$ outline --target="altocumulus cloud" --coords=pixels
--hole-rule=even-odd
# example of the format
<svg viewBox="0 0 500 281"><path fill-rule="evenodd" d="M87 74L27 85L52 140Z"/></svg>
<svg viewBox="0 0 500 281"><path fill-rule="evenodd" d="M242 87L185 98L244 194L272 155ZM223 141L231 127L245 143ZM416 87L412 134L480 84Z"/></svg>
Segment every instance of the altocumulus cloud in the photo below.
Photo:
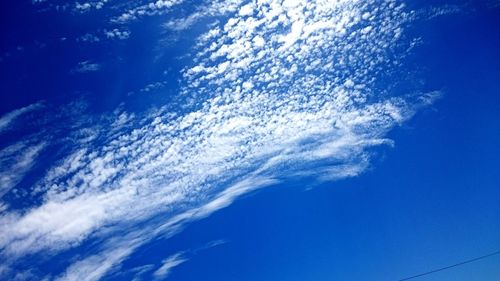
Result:
<svg viewBox="0 0 500 281"><path fill-rule="evenodd" d="M394 96L380 87L380 80L390 84L397 79L390 74L403 65L410 40L402 40L406 26L412 23L413 15L398 1L337 0L333 1L266 0L252 1L227 0L204 3L203 8L186 17L191 22L203 17L218 17L219 21L199 36L193 49L195 59L182 70L182 83L179 96L185 99L185 107L173 112L166 107L141 116L123 113L106 116L101 127L88 127L91 137L73 144L70 151L35 184L28 195L38 198L39 205L25 209L5 208L0 215L0 256L5 261L3 275L8 276L20 261L29 256L43 254L40 264L57 255L79 246L91 245L84 255L70 260L62 273L47 278L62 280L97 280L111 273L139 247L157 237L167 238L181 230L186 223L203 218L228 205L245 193L296 177L313 177L319 180L332 180L359 175L370 163L369 148L392 143L384 137L390 129L410 118L419 107L429 103L429 94L424 100L414 96ZM117 20L126 21L141 15L164 13L174 10L182 0L154 2L125 12ZM171 268L185 261L182 256L172 256L153 272L156 277L167 276ZM87 61L79 65L80 72L99 70ZM214 7L223 4L227 7L218 12ZM188 28L191 24L181 24L182 28Z"/></svg>

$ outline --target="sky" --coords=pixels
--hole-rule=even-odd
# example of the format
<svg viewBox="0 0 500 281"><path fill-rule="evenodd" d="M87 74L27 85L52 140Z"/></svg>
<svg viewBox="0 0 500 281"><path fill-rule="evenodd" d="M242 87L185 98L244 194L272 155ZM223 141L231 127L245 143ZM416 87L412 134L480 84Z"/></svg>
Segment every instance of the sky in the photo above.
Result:
<svg viewBox="0 0 500 281"><path fill-rule="evenodd" d="M500 76L500 2L494 0L476 1L358 0L323 1L277 0L238 0L194 1L186 0L134 1L6 0L0 18L0 280L260 280L398 280L500 250L500 122L500 101L498 83ZM500 278L500 254L484 260L428 275L414 280L496 280Z"/></svg>

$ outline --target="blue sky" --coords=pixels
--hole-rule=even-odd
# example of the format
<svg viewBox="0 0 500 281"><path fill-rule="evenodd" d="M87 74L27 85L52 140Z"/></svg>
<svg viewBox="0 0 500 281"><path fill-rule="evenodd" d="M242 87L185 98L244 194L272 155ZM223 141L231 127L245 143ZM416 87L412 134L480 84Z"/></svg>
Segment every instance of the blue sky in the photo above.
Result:
<svg viewBox="0 0 500 281"><path fill-rule="evenodd" d="M1 13L0 90L0 279L13 280L397 280L500 249L500 148L500 103L498 84L500 73L499 1L341 1L335 4L318 1L199 1L7 1ZM500 255L414 280L496 280L500 275Z"/></svg>

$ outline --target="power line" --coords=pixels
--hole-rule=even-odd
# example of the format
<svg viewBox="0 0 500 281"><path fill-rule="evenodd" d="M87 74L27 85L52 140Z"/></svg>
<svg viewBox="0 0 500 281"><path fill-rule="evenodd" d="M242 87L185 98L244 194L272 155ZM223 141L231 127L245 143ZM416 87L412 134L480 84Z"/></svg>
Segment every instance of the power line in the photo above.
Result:
<svg viewBox="0 0 500 281"><path fill-rule="evenodd" d="M478 257L472 259L457 263L452 265L437 269L426 272L399 280L400 281L404 281L420 277L431 274L448 269L455 267L456 267L469 263L473 262L490 257L495 255L500 254L500 250L495 252L491 253Z"/></svg>

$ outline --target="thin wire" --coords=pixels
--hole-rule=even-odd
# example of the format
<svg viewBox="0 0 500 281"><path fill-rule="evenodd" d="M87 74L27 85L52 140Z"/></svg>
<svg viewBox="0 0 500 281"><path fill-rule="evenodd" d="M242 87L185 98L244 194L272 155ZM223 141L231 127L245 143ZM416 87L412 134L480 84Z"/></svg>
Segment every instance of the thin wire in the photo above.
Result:
<svg viewBox="0 0 500 281"><path fill-rule="evenodd" d="M500 254L500 251L497 251L492 253L478 257L468 260L452 265L437 269L423 273L413 276L398 280L400 281L404 281L420 277L431 274L448 269L455 267L456 267L469 263L473 262L490 257L495 255Z"/></svg>

